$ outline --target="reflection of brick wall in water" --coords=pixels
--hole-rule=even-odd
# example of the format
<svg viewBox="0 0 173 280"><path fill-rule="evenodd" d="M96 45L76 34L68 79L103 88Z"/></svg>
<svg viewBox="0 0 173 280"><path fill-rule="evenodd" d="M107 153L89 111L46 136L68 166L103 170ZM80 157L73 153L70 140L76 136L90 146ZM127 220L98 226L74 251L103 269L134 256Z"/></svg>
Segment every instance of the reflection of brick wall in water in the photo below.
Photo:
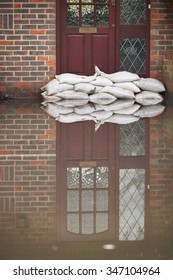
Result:
<svg viewBox="0 0 173 280"><path fill-rule="evenodd" d="M18 108L10 112L3 104L0 109L4 107L5 114L0 113L0 252L0 256L9 250L16 250L20 243L26 244L28 243L34 247L36 243L40 244L51 244L55 242L56 238L56 192L55 187L56 183L55 174L55 165L56 167L55 157L56 153L55 148L55 136L56 130L55 125L55 121L39 109L35 113L33 109L28 109L30 105L23 108ZM15 227L19 216L24 214L27 218L30 225L28 229L20 229Z"/></svg>

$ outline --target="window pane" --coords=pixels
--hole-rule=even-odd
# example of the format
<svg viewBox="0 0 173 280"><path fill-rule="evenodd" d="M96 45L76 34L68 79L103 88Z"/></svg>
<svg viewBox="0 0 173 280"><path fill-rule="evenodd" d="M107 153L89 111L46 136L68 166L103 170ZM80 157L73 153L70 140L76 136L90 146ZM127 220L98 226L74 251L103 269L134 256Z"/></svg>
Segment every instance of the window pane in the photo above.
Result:
<svg viewBox="0 0 173 280"><path fill-rule="evenodd" d="M67 168L67 187L68 189L79 188L79 168L77 167L73 167L71 168Z"/></svg>
<svg viewBox="0 0 173 280"><path fill-rule="evenodd" d="M96 233L100 233L105 231L108 230L108 214L106 213L97 213L96 216Z"/></svg>
<svg viewBox="0 0 173 280"><path fill-rule="evenodd" d="M93 191L89 190L85 191L82 191L82 211L93 211L94 209L94 196Z"/></svg>
<svg viewBox="0 0 173 280"><path fill-rule="evenodd" d="M120 156L141 156L145 155L145 122L144 120L140 120L137 122L133 123L124 125L120 125Z"/></svg>
<svg viewBox="0 0 173 280"><path fill-rule="evenodd" d="M120 70L123 71L127 71L135 73L146 73L146 39L142 38L126 38L120 40Z"/></svg>
<svg viewBox="0 0 173 280"><path fill-rule="evenodd" d="M119 240L140 240L144 239L144 230L145 208L144 202L145 188L145 169L121 169L119 174L120 178L119 206Z"/></svg>
<svg viewBox="0 0 173 280"><path fill-rule="evenodd" d="M108 167L97 167L96 170L96 188L108 188L108 169L109 171Z"/></svg>
<svg viewBox="0 0 173 280"><path fill-rule="evenodd" d="M132 24L141 25L146 23L146 1L144 0L121 0L120 3L120 23L123 25L128 24Z"/></svg>
<svg viewBox="0 0 173 280"><path fill-rule="evenodd" d="M82 8L82 26L94 26L94 6L92 5L83 5Z"/></svg>
<svg viewBox="0 0 173 280"><path fill-rule="evenodd" d="M97 191L96 194L96 211L108 211L108 191Z"/></svg>
<svg viewBox="0 0 173 280"><path fill-rule="evenodd" d="M82 214L82 234L93 234L94 232L94 225L93 220L94 222L93 215L94 214Z"/></svg>
<svg viewBox="0 0 173 280"><path fill-rule="evenodd" d="M99 26L109 26L109 9L108 5L97 5L96 8L96 25Z"/></svg>
<svg viewBox="0 0 173 280"><path fill-rule="evenodd" d="M67 231L74 233L77 233L78 235L79 231L79 214L67 214Z"/></svg>
<svg viewBox="0 0 173 280"><path fill-rule="evenodd" d="M94 186L94 168L90 167L85 167L87 168L83 168L81 169L82 175L82 188L93 188Z"/></svg>
<svg viewBox="0 0 173 280"><path fill-rule="evenodd" d="M77 191L67 191L67 212L75 212L79 211L79 192Z"/></svg>
<svg viewBox="0 0 173 280"><path fill-rule="evenodd" d="M67 26L79 26L79 5L67 5Z"/></svg>

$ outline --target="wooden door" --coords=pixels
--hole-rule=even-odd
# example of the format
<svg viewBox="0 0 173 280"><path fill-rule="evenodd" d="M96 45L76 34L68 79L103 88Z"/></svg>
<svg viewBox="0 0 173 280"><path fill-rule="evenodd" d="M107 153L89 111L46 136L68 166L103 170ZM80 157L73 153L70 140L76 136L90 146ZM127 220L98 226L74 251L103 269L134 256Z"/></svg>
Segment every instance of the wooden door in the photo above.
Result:
<svg viewBox="0 0 173 280"><path fill-rule="evenodd" d="M115 216L116 210L116 197L115 193L116 177L116 163L115 156L116 130L114 125L108 124L101 127L97 133L94 132L94 124L91 122L81 122L68 125L64 124L58 124L58 137L59 141L58 146L57 176L58 182L58 199L59 203L58 220L59 230L58 234L61 241L65 240L71 241L110 240L114 240L116 228L116 220Z"/></svg>

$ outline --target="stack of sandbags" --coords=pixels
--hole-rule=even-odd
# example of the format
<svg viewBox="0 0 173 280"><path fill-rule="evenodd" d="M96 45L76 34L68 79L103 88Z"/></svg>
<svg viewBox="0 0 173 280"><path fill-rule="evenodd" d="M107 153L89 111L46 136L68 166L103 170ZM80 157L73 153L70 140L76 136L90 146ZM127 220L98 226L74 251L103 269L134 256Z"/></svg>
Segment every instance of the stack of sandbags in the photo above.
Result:
<svg viewBox="0 0 173 280"><path fill-rule="evenodd" d="M42 108L50 115L60 122L68 123L72 122L88 120L92 120L96 122L96 130L103 122L111 122L121 124L129 123L139 120L139 118L154 117L164 112L165 106L161 105L163 98L162 94L165 90L164 85L158 80L150 78L141 78L136 74L125 71L122 71L110 74L104 73L96 66L95 69L95 75L91 76L84 76L68 73L57 75L49 82L41 88L44 100Z"/></svg>

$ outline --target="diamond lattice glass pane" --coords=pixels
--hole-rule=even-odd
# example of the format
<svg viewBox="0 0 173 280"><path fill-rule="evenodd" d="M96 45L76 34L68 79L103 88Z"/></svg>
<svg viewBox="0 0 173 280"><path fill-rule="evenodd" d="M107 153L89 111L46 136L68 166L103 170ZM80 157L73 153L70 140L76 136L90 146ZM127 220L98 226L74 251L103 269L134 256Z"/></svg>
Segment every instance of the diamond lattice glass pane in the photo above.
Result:
<svg viewBox="0 0 173 280"><path fill-rule="evenodd" d="M96 188L108 188L108 171L109 171L108 167L97 167L96 170Z"/></svg>
<svg viewBox="0 0 173 280"><path fill-rule="evenodd" d="M104 191L97 191L96 194L96 211L108 211L108 191L106 190Z"/></svg>
<svg viewBox="0 0 173 280"><path fill-rule="evenodd" d="M134 25L142 25L146 23L146 0L121 0L120 3L120 23L123 25L133 24Z"/></svg>
<svg viewBox="0 0 173 280"><path fill-rule="evenodd" d="M126 38L120 40L120 70L123 71L127 71L135 73L146 73L146 39L144 38Z"/></svg>
<svg viewBox="0 0 173 280"><path fill-rule="evenodd" d="M133 123L124 125L120 125L120 156L141 156L145 155L145 124L144 120L140 120L137 122Z"/></svg>
<svg viewBox="0 0 173 280"><path fill-rule="evenodd" d="M71 168L67 168L67 188L70 189L79 188L79 168L77 167L73 167Z"/></svg>
<svg viewBox="0 0 173 280"><path fill-rule="evenodd" d="M82 234L93 234L94 232L94 219L93 214L82 214Z"/></svg>
<svg viewBox="0 0 173 280"><path fill-rule="evenodd" d="M145 190L145 169L120 169L120 183L119 206L119 240L140 240L144 239L144 230L145 208L144 202Z"/></svg>
<svg viewBox="0 0 173 280"><path fill-rule="evenodd" d="M86 168L82 168L81 170L82 176L81 174L82 178L82 188L93 188L94 186L94 168L90 167L84 167Z"/></svg>
<svg viewBox="0 0 173 280"><path fill-rule="evenodd" d="M96 25L99 26L108 26L109 24L109 6L107 5L97 5L96 8Z"/></svg>
<svg viewBox="0 0 173 280"><path fill-rule="evenodd" d="M75 27L79 26L79 5L67 5L67 26L77 26Z"/></svg>
<svg viewBox="0 0 173 280"><path fill-rule="evenodd" d="M79 211L79 192L77 191L67 191L67 211L70 212L75 212Z"/></svg>
<svg viewBox="0 0 173 280"><path fill-rule="evenodd" d="M78 234L79 232L79 214L67 214L67 231Z"/></svg>
<svg viewBox="0 0 173 280"><path fill-rule="evenodd" d="M100 233L105 231L108 230L108 214L106 213L97 213L96 216L96 233Z"/></svg>
<svg viewBox="0 0 173 280"><path fill-rule="evenodd" d="M87 191L82 191L82 211L93 211L94 209L94 194L92 190L85 190Z"/></svg>

